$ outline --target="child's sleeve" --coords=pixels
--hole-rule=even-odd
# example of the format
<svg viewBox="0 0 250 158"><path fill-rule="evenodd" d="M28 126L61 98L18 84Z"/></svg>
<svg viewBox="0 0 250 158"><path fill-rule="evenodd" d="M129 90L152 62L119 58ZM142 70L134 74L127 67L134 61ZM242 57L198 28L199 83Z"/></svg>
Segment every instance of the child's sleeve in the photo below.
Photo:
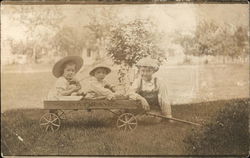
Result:
<svg viewBox="0 0 250 158"><path fill-rule="evenodd" d="M105 85L104 88L106 88L110 90L114 93L115 91L114 87L115 89L115 86L111 84L109 84L109 83L105 81Z"/></svg>
<svg viewBox="0 0 250 158"><path fill-rule="evenodd" d="M140 80L139 79L135 79L131 86L130 86L128 94L129 98L133 100L137 100L140 95L137 93L139 86L139 82Z"/></svg>
<svg viewBox="0 0 250 158"><path fill-rule="evenodd" d="M58 97L59 96L63 95L61 94L63 90L64 91L67 90L67 81L65 81L60 78L56 81L56 82L55 86Z"/></svg>
<svg viewBox="0 0 250 158"><path fill-rule="evenodd" d="M91 90L92 91L98 94L98 95L105 96L109 99L113 98L115 95L112 91L106 88L105 88L99 84L96 84L93 82L90 84Z"/></svg>

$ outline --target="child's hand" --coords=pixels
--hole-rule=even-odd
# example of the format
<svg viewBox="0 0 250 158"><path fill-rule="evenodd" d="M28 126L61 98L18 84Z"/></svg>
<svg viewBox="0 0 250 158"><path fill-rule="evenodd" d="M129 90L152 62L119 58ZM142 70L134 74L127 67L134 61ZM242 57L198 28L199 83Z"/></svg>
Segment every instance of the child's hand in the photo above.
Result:
<svg viewBox="0 0 250 158"><path fill-rule="evenodd" d="M150 107L147 101L146 102L146 98L145 100L144 98L140 100L143 108L144 109L147 111L151 110L150 109Z"/></svg>
<svg viewBox="0 0 250 158"><path fill-rule="evenodd" d="M84 91L81 89L77 92L78 95L85 96L86 95Z"/></svg>
<svg viewBox="0 0 250 158"><path fill-rule="evenodd" d="M114 94L115 97L119 97L123 95L122 94L117 92L115 93Z"/></svg>
<svg viewBox="0 0 250 158"><path fill-rule="evenodd" d="M79 85L80 83L77 78L73 77L70 81L70 85L71 84Z"/></svg>
<svg viewBox="0 0 250 158"><path fill-rule="evenodd" d="M72 90L76 88L76 85L74 84L70 85L69 85L68 89Z"/></svg>
<svg viewBox="0 0 250 158"><path fill-rule="evenodd" d="M81 87L76 85L70 85L69 88L71 90L74 92L75 92L81 89Z"/></svg>
<svg viewBox="0 0 250 158"><path fill-rule="evenodd" d="M75 90L78 91L82 88L81 87L80 85L77 85Z"/></svg>

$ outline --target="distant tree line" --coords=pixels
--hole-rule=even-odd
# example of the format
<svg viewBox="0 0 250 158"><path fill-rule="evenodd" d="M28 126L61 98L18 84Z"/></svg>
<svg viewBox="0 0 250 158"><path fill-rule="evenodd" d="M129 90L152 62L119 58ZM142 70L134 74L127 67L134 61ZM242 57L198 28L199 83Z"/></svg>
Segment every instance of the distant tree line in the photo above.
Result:
<svg viewBox="0 0 250 158"><path fill-rule="evenodd" d="M78 55L82 55L83 49L90 48L99 49L98 53L105 53L112 58L115 63L119 65L123 65L127 69L131 68L137 61L143 57L148 56L158 59L160 64L166 60L166 54L168 50L162 48L160 44L162 41L163 35L156 30L156 26L148 19L136 19L124 22L117 16L119 11L113 8L101 8L97 14L97 10L93 9L86 11L88 18L91 19L86 25L74 27L68 26L64 26L61 22L64 18L61 10L57 6L38 9L33 6L25 6L21 7L17 7L13 9L12 20L18 21L26 27L26 40L18 42L10 39L10 45L12 49L12 54L24 54L28 56L30 62L37 63L44 57L51 55L51 59L55 56ZM220 26L213 22L209 22L203 21L198 24L194 33L190 35L179 33L174 34L174 43L181 45L186 56L195 56L199 57L206 56L222 57L223 64L227 61L224 59L228 57L234 60L240 57L247 58L249 49L248 40L248 28L241 26L233 26L225 24L224 27Z"/></svg>
<svg viewBox="0 0 250 158"><path fill-rule="evenodd" d="M196 56L200 57L205 56L210 56L221 57L223 63L226 63L226 58L229 57L233 60L239 58L239 57L244 58L248 58L249 42L248 44L249 35L248 37L249 32L247 27L239 26L233 26L225 24L224 26L219 26L212 22L202 21L204 22L199 23L194 34L195 35L183 35L179 34L174 41L179 44L183 47L185 56Z"/></svg>

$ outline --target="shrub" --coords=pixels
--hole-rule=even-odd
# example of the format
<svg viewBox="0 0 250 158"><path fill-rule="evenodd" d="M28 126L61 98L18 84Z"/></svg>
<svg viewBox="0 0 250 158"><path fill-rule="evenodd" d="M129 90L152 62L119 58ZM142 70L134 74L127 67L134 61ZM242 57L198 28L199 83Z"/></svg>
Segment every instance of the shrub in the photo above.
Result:
<svg viewBox="0 0 250 158"><path fill-rule="evenodd" d="M249 99L247 100L243 100L239 101L239 100L230 101L225 108L219 111L217 117L209 123L204 126L204 128L195 130L189 135L184 140L187 145L187 149L186 147L188 153L194 155L247 155L248 151L249 143L248 118L249 110L248 112Z"/></svg>

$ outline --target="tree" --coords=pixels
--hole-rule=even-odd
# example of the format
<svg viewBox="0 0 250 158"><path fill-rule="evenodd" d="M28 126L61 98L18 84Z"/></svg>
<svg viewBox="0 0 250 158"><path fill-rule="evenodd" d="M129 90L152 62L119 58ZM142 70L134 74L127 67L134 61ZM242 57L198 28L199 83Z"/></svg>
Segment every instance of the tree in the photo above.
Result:
<svg viewBox="0 0 250 158"><path fill-rule="evenodd" d="M86 40L87 45L90 47L96 48L99 50L96 52L101 53L99 52L105 53L104 51L106 46L108 42L108 38L111 32L111 30L112 26L119 22L118 14L118 10L115 7L111 6L107 7L103 7L97 8L99 7L92 8L86 11L87 17L90 19L88 23L83 29L87 30L87 34L83 35L87 37ZM100 59L100 54L98 54L99 58L97 56L97 59Z"/></svg>
<svg viewBox="0 0 250 158"><path fill-rule="evenodd" d="M238 26L235 32L234 33L233 37L236 47L237 45L237 50L235 50L239 52L237 54L237 58L238 56L242 56L243 58L247 58L249 54L249 38L248 33L249 35L248 28L246 27Z"/></svg>
<svg viewBox="0 0 250 158"><path fill-rule="evenodd" d="M204 21L198 24L193 36L187 35L178 35L175 40L175 43L179 43L183 48L184 49L184 53L187 57L189 55L200 56L198 57L210 55L211 56L222 56L223 58L223 63L227 62L225 61L226 57L231 57L232 59L237 58L243 54L246 49L247 51L247 30L242 28L243 27L238 27L235 31L233 26L225 24L224 26L219 26L212 22L208 22Z"/></svg>
<svg viewBox="0 0 250 158"><path fill-rule="evenodd" d="M28 43L32 43L32 55L31 53L32 62L37 62L39 50L38 48L40 47L44 47L44 45L48 44L46 40L43 39L48 38L46 39L51 38L47 36L51 36L60 28L60 24L63 18L63 16L57 6L42 6L38 8L37 6L31 5L22 5L18 6L13 6L12 10L13 14L11 18L12 20L17 22L21 24L25 27L26 33L26 42Z"/></svg>
<svg viewBox="0 0 250 158"><path fill-rule="evenodd" d="M161 49L159 45L161 39L161 35L157 34L157 32L152 32L153 25L150 21L137 19L132 21L128 23L121 23L112 27L110 36L109 40L109 44L106 48L109 56L113 59L114 63L121 66L119 73L120 77L119 78L120 82L125 82L125 78L127 75L130 68L137 63L137 61L146 56L151 56L156 59L160 62L166 61L165 53Z"/></svg>
<svg viewBox="0 0 250 158"><path fill-rule="evenodd" d="M53 43L52 43L54 47L58 48L58 54L55 54L60 56L75 55L81 55L83 46L85 45L84 40L80 35L79 37L77 30L73 28L64 26L66 27L63 27L57 32L53 38Z"/></svg>

